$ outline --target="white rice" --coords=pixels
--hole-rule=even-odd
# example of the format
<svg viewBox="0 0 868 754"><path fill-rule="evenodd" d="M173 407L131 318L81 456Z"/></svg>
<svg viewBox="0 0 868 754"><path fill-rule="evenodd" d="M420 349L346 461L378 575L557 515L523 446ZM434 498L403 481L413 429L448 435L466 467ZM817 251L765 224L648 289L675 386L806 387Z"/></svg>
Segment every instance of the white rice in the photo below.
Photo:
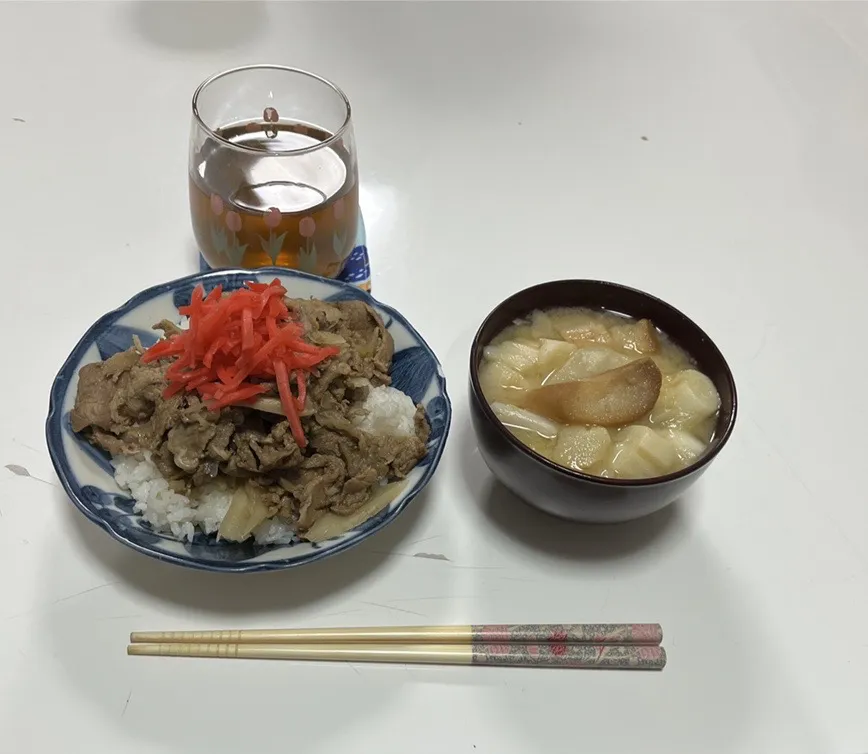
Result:
<svg viewBox="0 0 868 754"><path fill-rule="evenodd" d="M410 397L401 391L391 387L380 386L370 390L362 407L367 411L366 415L355 423L361 429L374 435L390 435L400 437L407 437L413 435L415 431L415 421L416 407Z"/></svg>
<svg viewBox="0 0 868 754"><path fill-rule="evenodd" d="M128 491L135 501L134 511L140 514L157 531L171 534L183 541L192 541L197 530L210 534L216 532L230 505L232 492L224 481L217 480L198 489L195 498L189 498L173 491L151 459L150 452L133 456L118 455L112 459L115 481L123 489ZM410 437L415 431L415 406L411 398L397 389L383 386L371 389L363 405L367 413L356 423L361 430L374 434ZM295 535L289 523L279 517L265 521L253 531L256 544L289 544Z"/></svg>
<svg viewBox="0 0 868 754"><path fill-rule="evenodd" d="M230 505L232 492L224 481L215 481L198 489L195 499L174 492L147 454L136 456L117 456L112 459L117 485L129 492L135 501L134 511L140 514L157 531L170 533L182 540L192 541L197 529L207 534L216 533ZM259 544L288 544L294 535L291 526L283 520L276 518L264 522L254 530L254 539Z"/></svg>

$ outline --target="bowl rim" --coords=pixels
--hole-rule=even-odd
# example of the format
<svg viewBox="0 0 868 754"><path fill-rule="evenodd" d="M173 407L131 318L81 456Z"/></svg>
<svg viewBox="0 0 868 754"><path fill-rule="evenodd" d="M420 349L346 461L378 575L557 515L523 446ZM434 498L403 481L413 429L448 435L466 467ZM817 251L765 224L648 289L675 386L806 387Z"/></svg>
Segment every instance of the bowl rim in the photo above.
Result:
<svg viewBox="0 0 868 754"><path fill-rule="evenodd" d="M119 306L102 315L87 329L64 361L52 383L49 395L49 408L45 423L46 442L53 467L68 498L86 518L119 542L134 550L157 560L201 571L228 573L274 572L305 565L343 552L361 543L393 522L426 487L440 462L451 429L452 405L448 394L445 372L434 351L412 324L398 311L355 285L334 279L324 278L294 269L269 266L254 269L226 268L195 273L143 289ZM435 376L445 405L443 433L419 481L405 496L395 510L376 525L356 537L346 538L333 547L312 549L309 553L290 560L286 558L254 562L199 562L193 554L188 558L173 553L161 552L136 542L116 530L104 519L96 515L85 505L76 488L82 487L75 476L63 445L63 404L70 380L84 354L95 341L95 335L130 311L151 300L188 284L229 276L263 275L261 274L298 278L318 283L333 284L336 288L352 291L353 295L384 311L407 330L432 359L436 367Z"/></svg>
<svg viewBox="0 0 868 754"><path fill-rule="evenodd" d="M642 290L610 281L577 278L555 280L539 283L511 294L492 309L478 328L471 345L469 370L471 386L474 398L487 421L495 426L501 437L513 447L554 472L567 478L611 488L644 488L676 481L690 476L710 463L730 439L737 416L738 402L735 382L730 367L714 341L691 318L669 303ZM638 479L628 479L601 477L570 469L555 463L519 441L496 416L484 396L478 378L477 355L488 343L481 343L481 336L487 326L503 308L515 300L536 290L564 284L584 284L635 294L666 308L692 325L707 342L719 359L732 396L732 411L728 422L709 450L697 460L680 470L663 475ZM628 312L618 312L630 316Z"/></svg>

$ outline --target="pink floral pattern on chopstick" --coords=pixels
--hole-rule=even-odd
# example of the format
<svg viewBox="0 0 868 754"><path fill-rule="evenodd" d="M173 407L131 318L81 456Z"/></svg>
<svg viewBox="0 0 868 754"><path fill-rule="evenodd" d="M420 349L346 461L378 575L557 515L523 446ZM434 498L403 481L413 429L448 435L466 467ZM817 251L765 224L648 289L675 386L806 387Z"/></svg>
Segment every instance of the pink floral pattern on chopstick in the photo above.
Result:
<svg viewBox="0 0 868 754"><path fill-rule="evenodd" d="M471 625L472 641L482 643L550 643L581 644L643 644L656 645L662 641L662 630L660 624L518 624L514 625Z"/></svg>
<svg viewBox="0 0 868 754"><path fill-rule="evenodd" d="M666 652L660 646L564 644L487 644L473 643L472 648L472 663L482 665L517 666L541 666L578 668L635 669L662 670L666 663Z"/></svg>

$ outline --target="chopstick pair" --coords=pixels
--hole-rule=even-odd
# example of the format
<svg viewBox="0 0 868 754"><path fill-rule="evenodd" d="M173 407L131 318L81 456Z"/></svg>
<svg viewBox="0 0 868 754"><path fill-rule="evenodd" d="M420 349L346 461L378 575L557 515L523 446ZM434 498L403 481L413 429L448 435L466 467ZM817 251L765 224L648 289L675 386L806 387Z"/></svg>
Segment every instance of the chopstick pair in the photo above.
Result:
<svg viewBox="0 0 868 754"><path fill-rule="evenodd" d="M459 665L541 666L550 667L628 669L662 669L666 663L666 652L660 645L663 633L659 624L525 624L521 625L481 625L298 629L223 631L133 632L127 650L129 655L253 659L273 659Z"/></svg>

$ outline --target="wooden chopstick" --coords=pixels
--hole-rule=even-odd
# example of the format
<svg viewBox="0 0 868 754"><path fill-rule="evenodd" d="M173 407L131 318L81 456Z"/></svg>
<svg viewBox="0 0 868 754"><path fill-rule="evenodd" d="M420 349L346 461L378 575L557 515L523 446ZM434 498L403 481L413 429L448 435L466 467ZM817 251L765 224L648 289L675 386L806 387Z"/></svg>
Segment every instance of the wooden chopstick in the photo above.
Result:
<svg viewBox="0 0 868 754"><path fill-rule="evenodd" d="M662 647L650 645L529 644L392 644L388 643L297 645L217 643L136 643L128 646L127 651L129 655L183 657L391 663L416 664L516 666L615 669L662 670L666 663L666 653Z"/></svg>
<svg viewBox="0 0 868 754"><path fill-rule="evenodd" d="M510 625L399 626L336 628L147 632L133 632L130 636L130 643L166 644L170 643L227 644L278 644L381 643L412 644L416 643L469 645L474 644L534 644L659 645L662 640L662 630L660 624L518 624Z"/></svg>

